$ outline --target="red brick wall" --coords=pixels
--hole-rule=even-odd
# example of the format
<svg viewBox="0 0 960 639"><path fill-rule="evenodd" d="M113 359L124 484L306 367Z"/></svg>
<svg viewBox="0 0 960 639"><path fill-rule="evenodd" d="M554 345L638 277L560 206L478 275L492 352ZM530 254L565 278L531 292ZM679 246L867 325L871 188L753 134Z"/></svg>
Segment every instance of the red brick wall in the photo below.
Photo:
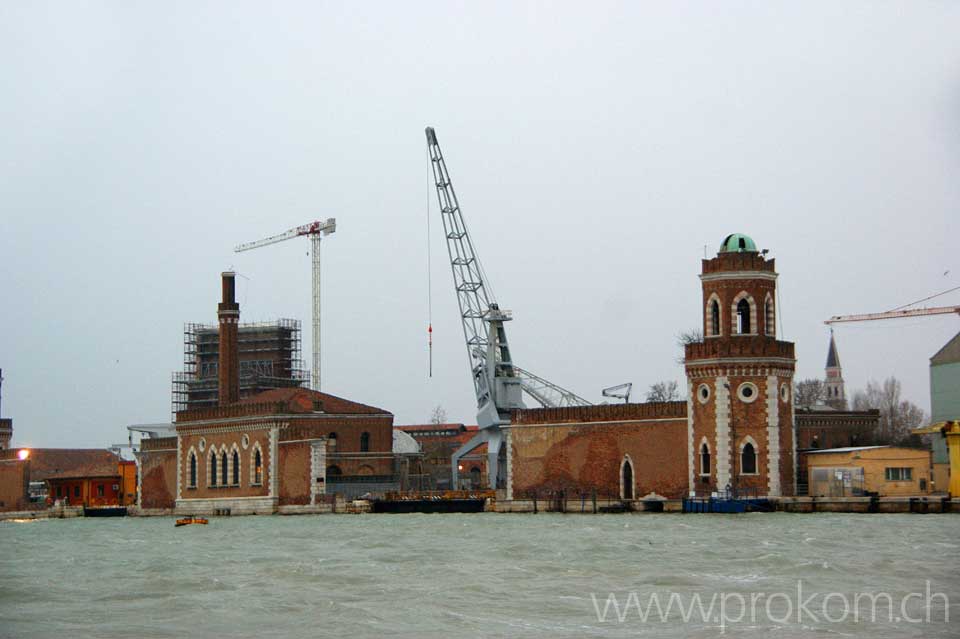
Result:
<svg viewBox="0 0 960 639"><path fill-rule="evenodd" d="M10 460L0 461L0 511L17 511L29 508L29 499L28 495L30 476L30 461Z"/></svg>
<svg viewBox="0 0 960 639"><path fill-rule="evenodd" d="M693 449L694 487L696 491L709 492L717 491L716 480L717 446L715 434L716 414L715 393L715 379L708 377L696 377L689 380L693 395L692 407L694 430L692 445ZM710 451L710 476L701 475L701 465L700 450L705 437ZM710 396L706 403L702 403L698 400L701 385L705 385L709 388Z"/></svg>
<svg viewBox="0 0 960 639"><path fill-rule="evenodd" d="M356 418L303 420L309 428L310 437L328 436L332 433L336 433L335 453L356 453L361 451L361 437L364 432L369 433L369 452L375 452L388 453L392 452L393 422L392 416L383 417L362 417ZM282 435L282 439L298 439L303 438L303 434L299 434L291 428Z"/></svg>
<svg viewBox="0 0 960 639"><path fill-rule="evenodd" d="M180 441L182 460L181 497L185 499L208 498L227 498L265 496L269 494L270 447L269 428L260 428L252 427L246 430L222 433L211 433L193 432L180 434ZM260 486L253 485L254 475L254 451L258 442L262 461L262 481ZM197 483L196 488L189 487L190 459L191 448L197 456ZM232 485L233 479L232 468L234 445L239 456L240 465L239 486ZM217 453L217 485L211 485L210 454L214 449ZM227 453L228 463L227 485L222 484L222 452ZM245 434L248 438L248 446L244 449L242 439ZM200 441L204 439L204 446L201 452Z"/></svg>
<svg viewBox="0 0 960 639"><path fill-rule="evenodd" d="M140 451L141 493L141 500L140 507L146 509L165 509L174 507L176 496L176 460L175 439L171 443L172 448L163 450L145 450Z"/></svg>
<svg viewBox="0 0 960 639"><path fill-rule="evenodd" d="M302 505L310 504L311 460L311 445L307 441L287 444L281 444L278 448L279 474L279 505L285 505L291 504Z"/></svg>
<svg viewBox="0 0 960 639"><path fill-rule="evenodd" d="M660 420L626 421L603 423L576 422L557 425L516 426L510 429L513 495L515 499L527 498L536 493L540 495L563 489L570 498L580 491L590 493L595 489L600 497L620 497L621 464L627 454L632 460L635 478L635 497L640 498L652 492L668 497L682 497L687 491L687 423L685 417L675 417Z"/></svg>

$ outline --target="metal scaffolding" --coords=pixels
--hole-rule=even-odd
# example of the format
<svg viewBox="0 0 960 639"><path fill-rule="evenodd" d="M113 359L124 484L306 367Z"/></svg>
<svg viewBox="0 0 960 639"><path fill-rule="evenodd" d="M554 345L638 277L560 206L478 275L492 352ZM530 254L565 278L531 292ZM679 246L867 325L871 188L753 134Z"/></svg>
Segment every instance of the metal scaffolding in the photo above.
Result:
<svg viewBox="0 0 960 639"><path fill-rule="evenodd" d="M307 386L310 374L305 370L301 356L301 326L298 320L280 319L272 322L241 323L238 328L238 344L240 363L240 398L275 388ZM184 328L184 350L183 371L172 374L172 401L171 408L174 420L178 411L218 405L219 327L215 324L185 323Z"/></svg>

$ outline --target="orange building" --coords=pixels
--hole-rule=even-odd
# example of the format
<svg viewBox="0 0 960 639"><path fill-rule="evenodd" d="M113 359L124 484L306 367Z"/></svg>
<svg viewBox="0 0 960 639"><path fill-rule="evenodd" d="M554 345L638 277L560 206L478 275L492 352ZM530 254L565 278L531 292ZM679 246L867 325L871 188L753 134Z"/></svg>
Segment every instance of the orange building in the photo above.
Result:
<svg viewBox="0 0 960 639"><path fill-rule="evenodd" d="M927 450L892 446L864 446L808 451L804 454L810 480L809 495L819 497L835 497L860 496L872 493L881 496L919 496L931 493L931 452Z"/></svg>
<svg viewBox="0 0 960 639"><path fill-rule="evenodd" d="M111 462L103 462L54 473L46 479L48 487L48 502L72 506L82 506L86 509L119 508L135 504L137 479L135 462L117 459Z"/></svg>

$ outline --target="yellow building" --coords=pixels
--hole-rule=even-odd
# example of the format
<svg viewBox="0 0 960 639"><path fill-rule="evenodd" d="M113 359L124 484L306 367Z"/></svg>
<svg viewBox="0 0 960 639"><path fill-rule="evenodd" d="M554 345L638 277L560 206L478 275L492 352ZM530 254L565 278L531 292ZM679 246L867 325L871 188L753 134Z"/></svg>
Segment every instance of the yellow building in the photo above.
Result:
<svg viewBox="0 0 960 639"><path fill-rule="evenodd" d="M862 496L868 493L875 493L881 496L910 496L925 495L931 493L931 453L925 450L890 446L866 446L808 451L806 455L809 483L809 495L819 497L839 497Z"/></svg>

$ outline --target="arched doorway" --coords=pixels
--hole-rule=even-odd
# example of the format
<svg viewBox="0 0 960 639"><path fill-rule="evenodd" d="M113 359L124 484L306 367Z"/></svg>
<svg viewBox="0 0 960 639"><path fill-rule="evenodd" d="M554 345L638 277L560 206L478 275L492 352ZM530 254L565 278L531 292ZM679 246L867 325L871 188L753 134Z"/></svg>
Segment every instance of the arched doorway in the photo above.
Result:
<svg viewBox="0 0 960 639"><path fill-rule="evenodd" d="M634 469L630 458L627 454L624 458L621 465L620 481L621 485L621 499L630 500L634 499Z"/></svg>

